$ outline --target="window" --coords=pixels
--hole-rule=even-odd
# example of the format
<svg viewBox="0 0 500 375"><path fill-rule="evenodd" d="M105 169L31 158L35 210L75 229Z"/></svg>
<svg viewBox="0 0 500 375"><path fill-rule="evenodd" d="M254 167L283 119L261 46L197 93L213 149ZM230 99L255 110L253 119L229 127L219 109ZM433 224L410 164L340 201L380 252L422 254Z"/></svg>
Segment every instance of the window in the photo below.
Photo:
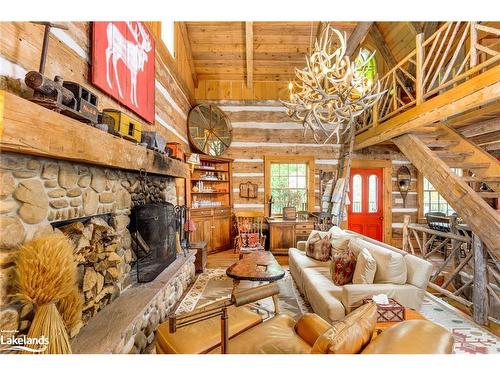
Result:
<svg viewBox="0 0 500 375"><path fill-rule="evenodd" d="M423 214L426 214L428 212L442 212L449 216L455 212L448 202L444 199L427 179L423 176ZM463 171L459 168L450 168L459 176L463 176Z"/></svg>
<svg viewBox="0 0 500 375"><path fill-rule="evenodd" d="M170 20L165 20L161 22L161 38L170 53L172 57L175 57L174 43L174 39L175 31L174 33L175 26L174 21Z"/></svg>
<svg viewBox="0 0 500 375"><path fill-rule="evenodd" d="M368 208L368 212L371 213L377 212L378 208L377 207L377 176L373 174L369 176L368 183L368 202L369 206Z"/></svg>
<svg viewBox="0 0 500 375"><path fill-rule="evenodd" d="M266 157L265 161L266 165L266 184L265 188L266 196L266 212L268 208L267 204L272 196L273 203L271 215L281 215L284 207L294 207L299 211L314 211L314 158L304 157Z"/></svg>
<svg viewBox="0 0 500 375"><path fill-rule="evenodd" d="M371 82L373 82L377 73L377 71L376 62L374 57L372 57L366 64L363 69L365 78ZM361 48L357 58L356 59L356 66L360 66L369 59L372 53L371 51L365 48Z"/></svg>
<svg viewBox="0 0 500 375"><path fill-rule="evenodd" d="M353 176L353 193L352 212L357 213L361 213L362 211L362 179L361 175L357 174Z"/></svg>

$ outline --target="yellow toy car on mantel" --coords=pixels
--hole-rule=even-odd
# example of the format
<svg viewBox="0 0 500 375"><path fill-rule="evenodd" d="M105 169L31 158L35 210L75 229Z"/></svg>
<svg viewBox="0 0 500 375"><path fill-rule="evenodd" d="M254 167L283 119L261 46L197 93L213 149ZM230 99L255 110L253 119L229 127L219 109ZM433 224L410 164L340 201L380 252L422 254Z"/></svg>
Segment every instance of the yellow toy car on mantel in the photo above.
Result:
<svg viewBox="0 0 500 375"><path fill-rule="evenodd" d="M118 110L114 109L104 109L103 113L113 118L114 122L114 131L126 139L140 143L141 142L142 124L141 122L132 118L126 114Z"/></svg>

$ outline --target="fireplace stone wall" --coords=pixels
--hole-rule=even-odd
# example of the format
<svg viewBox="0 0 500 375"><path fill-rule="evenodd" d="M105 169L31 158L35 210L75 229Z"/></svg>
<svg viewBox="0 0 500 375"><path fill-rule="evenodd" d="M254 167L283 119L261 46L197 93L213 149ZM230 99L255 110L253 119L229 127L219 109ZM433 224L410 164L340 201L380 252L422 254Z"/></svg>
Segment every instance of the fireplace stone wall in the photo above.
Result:
<svg viewBox="0 0 500 375"><path fill-rule="evenodd" d="M78 281L84 304L84 323L105 306L117 298L133 281L131 275L131 264L134 260L131 236L127 228L131 208L139 204L161 202L177 203L175 178L166 176L149 175L144 183L138 173L97 166L3 152L0 156L0 330L17 329L21 335L28 331L33 315L32 306L22 306L12 300L17 246L27 240L59 230L66 233L77 228L88 231L90 225L94 231L100 226L100 235L105 232L108 237L105 242L94 241L82 235L75 244L75 259L78 264ZM58 224L66 221L81 221L85 223L73 223L57 229ZM78 332L72 332L73 337Z"/></svg>

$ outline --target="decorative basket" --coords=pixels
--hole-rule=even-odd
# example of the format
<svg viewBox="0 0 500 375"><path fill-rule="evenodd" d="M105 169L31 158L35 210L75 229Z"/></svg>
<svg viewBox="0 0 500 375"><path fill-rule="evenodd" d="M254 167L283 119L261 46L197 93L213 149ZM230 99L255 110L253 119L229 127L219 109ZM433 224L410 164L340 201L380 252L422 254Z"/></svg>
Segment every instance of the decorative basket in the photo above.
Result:
<svg viewBox="0 0 500 375"><path fill-rule="evenodd" d="M377 309L378 315L377 322L397 322L404 321L406 318L405 307L403 306L393 298L389 298L389 304L377 304ZM363 300L364 304L372 301L371 297Z"/></svg>

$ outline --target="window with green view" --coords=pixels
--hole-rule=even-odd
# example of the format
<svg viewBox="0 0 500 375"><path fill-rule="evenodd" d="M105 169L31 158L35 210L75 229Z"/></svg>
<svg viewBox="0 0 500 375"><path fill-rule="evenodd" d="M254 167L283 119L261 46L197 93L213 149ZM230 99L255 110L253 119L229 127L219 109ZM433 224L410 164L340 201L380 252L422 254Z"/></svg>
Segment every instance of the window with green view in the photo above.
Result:
<svg viewBox="0 0 500 375"><path fill-rule="evenodd" d="M308 179L307 176L308 172L306 163L271 163L271 194L273 199L272 214L282 214L283 207L295 207L298 211L303 210L307 210L307 190L308 188L307 183Z"/></svg>
<svg viewBox="0 0 500 375"><path fill-rule="evenodd" d="M370 59L366 64L364 68L364 75L365 77L373 82L377 73L377 71L376 62L374 57L370 58L372 52L365 48L361 48L361 49L356 60L356 62L357 66L361 66L364 62Z"/></svg>

